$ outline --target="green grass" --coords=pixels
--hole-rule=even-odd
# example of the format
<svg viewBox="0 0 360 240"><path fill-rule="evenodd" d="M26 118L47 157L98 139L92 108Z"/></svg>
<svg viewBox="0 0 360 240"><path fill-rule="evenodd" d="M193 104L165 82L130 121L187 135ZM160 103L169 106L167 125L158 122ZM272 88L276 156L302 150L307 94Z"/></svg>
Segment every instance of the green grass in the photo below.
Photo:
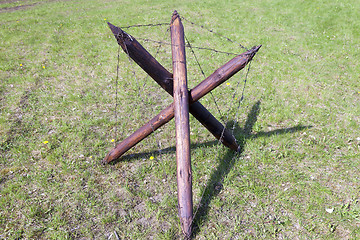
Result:
<svg viewBox="0 0 360 240"><path fill-rule="evenodd" d="M360 36L360 1L243 1L210 1L206 3L191 1L172 2L158 1L0 1L0 79L0 239L116 239L116 233L122 239L182 239L177 211L174 124L173 120L132 149L117 163L105 166L99 163L114 145L111 140L121 141L171 102L171 98L121 52L120 59L117 118L114 113L116 92L117 43L106 25L107 20L118 26L165 22L169 22L175 8L184 17L246 46L263 45L251 64L244 99L239 110L232 96L237 89L237 101L241 96L241 90L246 71L241 72L212 92L221 111L220 115L210 95L200 100L218 119L222 118L232 127L242 149L239 156L221 146L195 119L191 118L191 144L195 220L194 239L360 239L360 223L359 167L360 159L360 73L357 62L360 57ZM240 53L242 48L183 20L186 35L193 45ZM194 49L207 76L228 60L231 56ZM146 28L133 28L126 30L135 37L170 42L166 26ZM193 87L203 79L191 52L187 50L189 87ZM171 52L168 45L163 45L156 57L166 68L171 69ZM155 56L159 44L139 40Z"/></svg>

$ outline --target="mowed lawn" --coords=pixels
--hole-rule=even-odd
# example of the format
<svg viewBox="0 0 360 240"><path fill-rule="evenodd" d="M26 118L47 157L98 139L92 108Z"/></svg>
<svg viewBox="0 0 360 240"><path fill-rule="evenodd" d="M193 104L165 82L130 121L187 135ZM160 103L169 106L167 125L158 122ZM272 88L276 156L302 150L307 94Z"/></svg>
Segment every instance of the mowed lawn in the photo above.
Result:
<svg viewBox="0 0 360 240"><path fill-rule="evenodd" d="M195 86L234 56L219 51L239 54L256 45L263 45L250 65L200 100L209 111L232 131L242 150L237 154L222 146L194 117L190 117L194 208L193 239L360 239L360 70L360 4L360 0L326 1L245 0L241 1L182 1L48 0L0 0L0 239L183 239L178 216L177 199L175 138L175 123L171 121L129 151L115 163L104 165L100 162L113 147L135 131L172 102L172 98L121 51L106 22L122 27L140 24L156 24L152 26L123 28L142 44L166 68L172 72L169 26L161 23L169 23L174 9L182 16L186 38L194 48L186 48L189 89Z"/></svg>

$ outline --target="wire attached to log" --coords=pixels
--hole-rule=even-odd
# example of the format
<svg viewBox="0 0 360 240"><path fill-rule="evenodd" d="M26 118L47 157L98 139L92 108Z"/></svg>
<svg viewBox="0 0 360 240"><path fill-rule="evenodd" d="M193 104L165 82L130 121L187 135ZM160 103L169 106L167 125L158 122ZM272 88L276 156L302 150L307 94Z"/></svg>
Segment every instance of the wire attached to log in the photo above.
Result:
<svg viewBox="0 0 360 240"><path fill-rule="evenodd" d="M236 53L235 53L223 51L211 48L201 47L192 46L192 48L196 49L212 51L216 53L220 53L229 55L233 55L236 56L240 54ZM145 42L151 42L158 43L171 46L171 43L158 41L150 39L137 37L137 39L141 40ZM191 47L187 44L186 43L185 47L189 48Z"/></svg>
<svg viewBox="0 0 360 240"><path fill-rule="evenodd" d="M214 31L211 29L209 29L204 26L193 22L187 19L182 16L181 17L182 19L188 22L193 25L197 26L210 32L211 33L212 33L226 39L228 41L232 43L234 43L238 45L242 48L248 51L249 49L242 45L243 44L238 43L235 41Z"/></svg>
<svg viewBox="0 0 360 240"><path fill-rule="evenodd" d="M114 147L116 146L117 134L117 130L118 116L117 112L118 104L118 87L119 73L120 55L120 45L118 46L117 61L116 75L115 86L115 107L114 111L115 117L115 121L114 138Z"/></svg>
<svg viewBox="0 0 360 240"><path fill-rule="evenodd" d="M155 141L157 148L158 154L157 161L160 160L161 162L162 154L161 145L160 141L159 141L155 130L152 124L151 127L153 133L153 137ZM123 44L124 46L124 51L126 54L128 58L133 74L137 81L136 73L133 65L133 61L127 48L127 44ZM142 27L148 27L161 26L165 25L169 26L168 22L165 24L154 24L140 25L136 25L125 27L123 28ZM147 82L148 82L149 75L147 74L145 78L144 83L141 90L139 86L139 96L143 95L141 94L144 90ZM162 46L163 46L165 42L163 41L158 41L159 47L158 45L156 53L154 57L156 58L158 55ZM124 34L125 33L127 37L131 38L132 37L124 32L120 32L119 34L120 39L122 39L125 37ZM144 98L142 102L148 102L149 98L149 96L145 94L144 93ZM169 27L168 27L165 32L163 38L164 40L170 29ZM172 192L169 184L168 187L169 194ZM167 179L167 175L164 169L164 178ZM144 107L143 105L140 106Z"/></svg>
<svg viewBox="0 0 360 240"><path fill-rule="evenodd" d="M164 43L164 42L161 41L157 43L159 44L159 45L155 54L154 57L156 59L159 53L161 48ZM142 87L142 91L144 91L144 89L149 77L149 75L147 74L143 85ZM169 26L166 30L165 35L164 33L163 39L165 39L165 38L168 33L170 29L170 28ZM164 25L163 23L162 25ZM169 25L168 23L167 25Z"/></svg>
<svg viewBox="0 0 360 240"><path fill-rule="evenodd" d="M250 72L251 65L251 61L248 66L244 81L244 83L242 91L241 97L238 103L238 106L236 112L235 119L232 129L232 134L234 135L235 126L238 121L238 114L242 101L243 103L244 98L245 90L247 82L249 72ZM237 93L234 93L233 98L234 100L235 98L235 94ZM237 89L240 83L240 80L238 83Z"/></svg>
<svg viewBox="0 0 360 240"><path fill-rule="evenodd" d="M232 134L234 134L234 130L237 122L238 122L237 117L240 106L244 98L244 93L245 91L248 74L250 70L250 65L249 65L244 81L243 90L242 88L242 93L236 112L234 123L232 127ZM191 51L200 70L204 77L206 77L204 72L199 61L198 60L196 55L191 44L185 35L185 39ZM197 219L196 217L200 208L201 201L204 197L204 195L207 191L209 182L207 182L204 187L204 190L200 199L200 201L197 206L194 214L193 221L196 220ZM199 26L207 30L212 33L216 34L224 38L233 43L236 43L236 42L227 37L225 37L217 33L202 26L189 21L186 19L182 17L182 18L188 22L189 22L194 25ZM226 123L228 121L229 117L229 113L232 104L230 104L230 105L224 126L221 137L218 141L218 146L217 148L221 147L221 140L223 136L226 126L227 128ZM215 98L211 92L210 92L216 106L220 115L221 119L223 119L223 115L222 115ZM239 80L235 91L232 98L232 102L234 101L238 87L239 87L240 82ZM231 162L235 161L235 157L241 156L237 153L236 152L230 161ZM218 159L220 150L218 148L215 159ZM237 44L242 48L249 50L241 44L237 43Z"/></svg>
<svg viewBox="0 0 360 240"><path fill-rule="evenodd" d="M118 101L118 86L119 74L120 56L120 50L121 46L119 44L118 48L117 65L116 71L117 73L115 84L116 84L115 97L115 108L114 112L115 116L115 127L114 131L115 131L114 135L114 139L113 144L114 142L114 147L116 147L117 139L118 141L117 131L118 113L117 115ZM124 43L125 48L125 52L128 57L129 63L130 63L133 75L137 83L138 89L140 90L140 88L136 75L134 67L132 64L132 61L126 46ZM119 35L121 35L124 33L120 32ZM122 39L124 38L120 38L118 39ZM123 37L122 35L121 37ZM140 95L140 91L139 92Z"/></svg>
<svg viewBox="0 0 360 240"><path fill-rule="evenodd" d="M192 53L199 68L205 80L206 76L196 55L189 40L187 38L185 34L185 39ZM212 92L210 92L210 94L220 115L220 119L223 119L223 115L220 110L220 109Z"/></svg>
<svg viewBox="0 0 360 240"><path fill-rule="evenodd" d="M161 26L168 25L169 27L169 23L158 23L156 24L140 24L132 25L121 27L119 28L126 29L137 27L152 27Z"/></svg>
<svg viewBox="0 0 360 240"><path fill-rule="evenodd" d="M212 51L218 53L230 55L238 55L238 54L221 51L212 48L196 47L192 46L191 44L185 36L187 42L186 47L188 47L191 51L203 76L206 77L204 72L197 58L193 49L205 50ZM234 123L232 127L232 134L233 134L237 122L238 114L241 104L244 98L244 94L246 86L247 80L248 75L250 70L250 63L244 80L244 85L242 91L241 97L238 103L235 119ZM216 32L201 25L192 22L183 17L180 17L184 20L188 22L193 25L200 27L208 31L225 39L230 42L238 45L242 48L248 50L247 48L231 39ZM208 180L204 187L204 190L201 197L196 209L193 219L193 221L197 219L196 217L201 206L200 205L205 194L208 190L210 182ZM119 51L118 54L117 74L116 83L116 96L115 117L117 123L117 111L118 91L117 87L119 74ZM151 27L169 25L168 23L161 23L157 24L134 25L123 27L121 28L146 27ZM171 45L171 43L160 41L155 41L150 39L142 38L137 38L146 42L154 42L160 44L158 49L156 55L158 54L162 45ZM237 85L235 93L233 95L232 101L229 108L227 112L226 121L229 119L229 113L235 98L240 82L240 80ZM222 119L223 119L223 115L220 110L214 96L211 94ZM159 151L159 155L161 155L161 146L155 135L154 136ZM132 67L134 76L138 85L140 91L139 83L136 77L136 75L133 64ZM225 123L224 129L218 142L221 146L221 141L223 137L224 131L226 127ZM236 157L241 155L235 153L230 162L233 162ZM218 159L220 152L218 149L215 159ZM127 50L125 50L128 56L130 62L132 63L130 56ZM144 89L148 75L142 88ZM153 133L155 133L153 126ZM115 133L117 132L115 127ZM221 178L221 183L223 180Z"/></svg>

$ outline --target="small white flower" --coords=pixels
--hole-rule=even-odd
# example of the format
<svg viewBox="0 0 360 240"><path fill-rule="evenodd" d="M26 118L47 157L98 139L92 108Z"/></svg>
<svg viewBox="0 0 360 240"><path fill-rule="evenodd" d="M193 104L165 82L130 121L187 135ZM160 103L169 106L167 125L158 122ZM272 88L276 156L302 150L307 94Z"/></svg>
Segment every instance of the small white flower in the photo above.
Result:
<svg viewBox="0 0 360 240"><path fill-rule="evenodd" d="M324 209L327 210L325 211L331 214L334 210L334 208L328 208Z"/></svg>

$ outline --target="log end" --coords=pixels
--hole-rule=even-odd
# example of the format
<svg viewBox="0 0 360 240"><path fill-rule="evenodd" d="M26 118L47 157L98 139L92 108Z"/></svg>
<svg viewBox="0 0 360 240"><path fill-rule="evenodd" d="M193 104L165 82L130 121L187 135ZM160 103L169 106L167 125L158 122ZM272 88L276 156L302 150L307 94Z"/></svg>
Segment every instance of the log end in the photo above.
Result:
<svg viewBox="0 0 360 240"><path fill-rule="evenodd" d="M108 25L117 41L119 45L123 48L125 52L128 52L124 49L126 49L126 45L125 42L132 41L133 39L130 35L121 29L121 28L114 25L109 22L108 21Z"/></svg>
<svg viewBox="0 0 360 240"><path fill-rule="evenodd" d="M251 49L246 52L246 55L248 55L249 61L252 60L252 59L258 51L262 46L263 45L257 45L259 46L255 46L251 48Z"/></svg>
<svg viewBox="0 0 360 240"><path fill-rule="evenodd" d="M192 217L188 217L190 218L180 218L181 225L182 231L184 235L185 238L183 239L191 239L192 231L192 221L193 221Z"/></svg>
<svg viewBox="0 0 360 240"><path fill-rule="evenodd" d="M107 22L108 25L114 35L115 36L119 36L122 32L122 30L118 27L117 27L109 22Z"/></svg>
<svg viewBox="0 0 360 240"><path fill-rule="evenodd" d="M114 160L115 160L114 156L113 155L114 149L110 151L102 161L102 165L103 163L104 165L109 163L113 161Z"/></svg>
<svg viewBox="0 0 360 240"><path fill-rule="evenodd" d="M180 17L177 11L175 10L173 13L171 21L171 24L178 18Z"/></svg>

